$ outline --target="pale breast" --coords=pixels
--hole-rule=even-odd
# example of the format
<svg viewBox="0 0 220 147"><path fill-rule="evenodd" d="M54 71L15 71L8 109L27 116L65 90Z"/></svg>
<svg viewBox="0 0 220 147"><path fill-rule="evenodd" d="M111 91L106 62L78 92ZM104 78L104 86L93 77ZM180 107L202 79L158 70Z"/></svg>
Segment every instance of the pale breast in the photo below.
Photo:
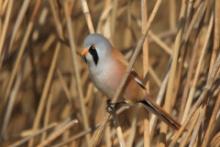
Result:
<svg viewBox="0 0 220 147"><path fill-rule="evenodd" d="M120 70L124 68L125 67L119 68L117 67L113 61L108 61L107 64L103 65L101 64L99 65L95 68L90 69L90 77L96 87L107 96L110 98L112 98L113 97L115 92L119 85L122 77L124 73L122 72L125 70Z"/></svg>
<svg viewBox="0 0 220 147"><path fill-rule="evenodd" d="M97 67L94 68L94 67L90 69L90 75L91 79L97 88L102 92L108 97L111 98L113 97L121 82L126 72L127 65L122 62L119 60L109 60L111 61L101 62L104 64L98 64ZM126 85L125 89L122 94L123 98L133 102L140 100L142 97L143 99L143 93L142 88L138 85L134 79L129 79L127 84Z"/></svg>

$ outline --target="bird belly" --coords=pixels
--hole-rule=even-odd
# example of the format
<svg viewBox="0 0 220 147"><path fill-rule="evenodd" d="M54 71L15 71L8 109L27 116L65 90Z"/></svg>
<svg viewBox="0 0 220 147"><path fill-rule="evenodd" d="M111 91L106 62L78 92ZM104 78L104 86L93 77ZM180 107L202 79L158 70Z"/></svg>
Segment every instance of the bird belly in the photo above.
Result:
<svg viewBox="0 0 220 147"><path fill-rule="evenodd" d="M98 90L99 90L109 98L112 98L114 95L115 90L114 86L110 83L109 84L109 80L105 77L107 76L92 76L91 74L90 78L91 76L91 79Z"/></svg>
<svg viewBox="0 0 220 147"><path fill-rule="evenodd" d="M107 69L102 69L102 71L94 71L90 71L90 77L96 87L108 97L111 98L113 97L119 85L124 74L123 71L117 69L115 65L113 64L109 64L111 65L102 66L106 68ZM94 70L94 68L92 69ZM112 70L109 70L110 69Z"/></svg>
<svg viewBox="0 0 220 147"><path fill-rule="evenodd" d="M107 69L102 69L102 71L94 70L96 68L93 68L93 71L90 71L90 75L91 79L96 87L108 97L112 99L120 84L126 72L126 66L117 66L113 64L111 65L107 66L103 66ZM142 88L138 85L134 79L128 79L128 81L125 86L125 88L122 92L121 96L125 99L130 102L136 102L143 98L143 93ZM116 68L119 67L121 68Z"/></svg>

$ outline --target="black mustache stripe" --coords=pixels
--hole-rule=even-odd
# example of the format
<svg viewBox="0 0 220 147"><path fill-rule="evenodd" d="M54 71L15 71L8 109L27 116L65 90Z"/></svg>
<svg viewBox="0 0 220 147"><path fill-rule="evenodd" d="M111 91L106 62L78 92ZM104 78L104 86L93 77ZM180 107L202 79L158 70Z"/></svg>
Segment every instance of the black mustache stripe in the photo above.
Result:
<svg viewBox="0 0 220 147"><path fill-rule="evenodd" d="M97 65L99 60L99 59L96 49L95 50L94 46L91 46L89 49L89 53L92 55L95 65Z"/></svg>
<svg viewBox="0 0 220 147"><path fill-rule="evenodd" d="M86 57L82 57L82 58L87 65L87 61Z"/></svg>

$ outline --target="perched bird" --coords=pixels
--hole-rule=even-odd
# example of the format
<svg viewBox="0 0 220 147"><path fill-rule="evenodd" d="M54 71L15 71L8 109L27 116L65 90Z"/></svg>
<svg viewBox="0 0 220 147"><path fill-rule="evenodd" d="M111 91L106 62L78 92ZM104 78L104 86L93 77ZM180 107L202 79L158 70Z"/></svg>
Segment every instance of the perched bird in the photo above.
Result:
<svg viewBox="0 0 220 147"><path fill-rule="evenodd" d="M113 97L117 89L118 88L123 77L125 75L128 64L121 52L113 47L106 37L100 34L94 33L87 36L84 41L84 47L79 54L82 55L81 56L88 65L89 75L95 86L108 97L111 98ZM145 89L144 85L136 72L132 70L128 79L127 83L123 92L122 96L126 103L133 104L139 103L143 104L145 108L149 111L153 113L166 123L171 127L175 129L180 129L180 124L176 121L165 111L150 98L150 96L145 93Z"/></svg>

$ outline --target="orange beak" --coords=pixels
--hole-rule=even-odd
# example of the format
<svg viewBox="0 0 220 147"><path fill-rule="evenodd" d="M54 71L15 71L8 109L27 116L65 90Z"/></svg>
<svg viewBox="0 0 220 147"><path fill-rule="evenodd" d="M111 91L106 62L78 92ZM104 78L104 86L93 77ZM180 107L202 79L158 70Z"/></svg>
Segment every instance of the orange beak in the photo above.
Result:
<svg viewBox="0 0 220 147"><path fill-rule="evenodd" d="M81 52L77 52L77 54L83 57L86 56L87 52L88 54L89 49L88 48L84 48Z"/></svg>

